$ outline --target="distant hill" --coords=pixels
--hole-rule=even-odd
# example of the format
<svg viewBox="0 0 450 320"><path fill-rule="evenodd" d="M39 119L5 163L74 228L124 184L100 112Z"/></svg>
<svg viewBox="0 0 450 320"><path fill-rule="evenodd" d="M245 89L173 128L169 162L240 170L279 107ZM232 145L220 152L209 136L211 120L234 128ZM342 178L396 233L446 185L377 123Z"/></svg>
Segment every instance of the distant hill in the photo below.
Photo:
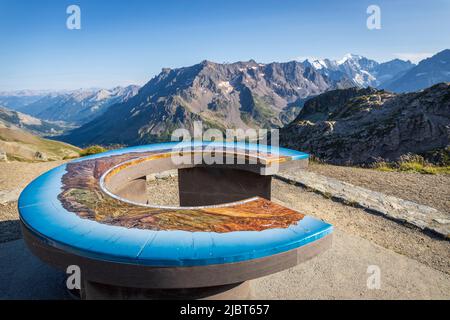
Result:
<svg viewBox="0 0 450 320"><path fill-rule="evenodd" d="M450 81L450 49L446 49L427 59L422 60L419 64L405 73L401 76L385 84L382 88L396 92L411 92L420 90L431 86L438 83Z"/></svg>
<svg viewBox="0 0 450 320"><path fill-rule="evenodd" d="M78 148L61 142L45 139L39 136L56 134L64 130L59 124L40 120L28 115L23 114L19 112L0 107L0 161L4 160L4 154L9 160L30 161L37 161L60 160L66 158L79 157Z"/></svg>
<svg viewBox="0 0 450 320"><path fill-rule="evenodd" d="M330 163L344 165L366 164L379 160L392 161L407 153L421 154L435 150L444 150L450 145L450 83L441 83L419 92L403 94L398 94L371 88L352 88L327 92L307 101L295 120L280 131L280 145L308 152L324 161Z"/></svg>
<svg viewBox="0 0 450 320"><path fill-rule="evenodd" d="M12 125L9 126L2 122L0 122L0 155L6 154L7 160L30 161L41 161L58 160L77 157L79 156L79 149L73 146L61 142L45 139L32 134Z"/></svg>

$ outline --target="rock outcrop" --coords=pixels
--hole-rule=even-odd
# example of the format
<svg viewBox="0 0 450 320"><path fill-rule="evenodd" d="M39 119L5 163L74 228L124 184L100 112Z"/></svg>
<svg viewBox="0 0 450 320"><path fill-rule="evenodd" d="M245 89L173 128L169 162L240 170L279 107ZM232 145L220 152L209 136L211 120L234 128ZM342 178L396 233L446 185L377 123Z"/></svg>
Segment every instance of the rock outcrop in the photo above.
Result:
<svg viewBox="0 0 450 320"><path fill-rule="evenodd" d="M6 152L5 152L2 150L0 150L0 162L7 162L8 160Z"/></svg>
<svg viewBox="0 0 450 320"><path fill-rule="evenodd" d="M378 160L393 161L397 160L403 155L408 153L421 154L434 150L445 149L450 143L450 83L441 83L419 92L404 94L397 94L372 88L360 89L355 88L331 91L318 96L309 100L295 120L280 131L280 143L284 146L309 152L321 160L329 163L343 165L357 165L371 163Z"/></svg>

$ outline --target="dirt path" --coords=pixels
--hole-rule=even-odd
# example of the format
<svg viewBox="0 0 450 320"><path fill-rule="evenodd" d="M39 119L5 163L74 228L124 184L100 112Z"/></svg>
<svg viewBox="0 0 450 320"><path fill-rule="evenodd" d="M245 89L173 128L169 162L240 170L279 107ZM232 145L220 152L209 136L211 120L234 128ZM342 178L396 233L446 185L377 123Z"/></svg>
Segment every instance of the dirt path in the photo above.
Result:
<svg viewBox="0 0 450 320"><path fill-rule="evenodd" d="M324 220L330 223L338 229L348 234L354 235L368 240L383 247L418 261L437 270L450 274L450 241L435 238L427 235L418 229L408 227L393 221L388 220L381 216L369 213L361 208L357 208L333 201L313 192L307 191L300 187L288 184L278 180L273 181L272 196L276 202L306 214L314 216Z"/></svg>
<svg viewBox="0 0 450 320"><path fill-rule="evenodd" d="M22 189L35 178L45 172L65 162L66 161L53 161L51 162L34 163L14 162L0 163L0 191L9 191L18 190L17 195L19 194L21 189ZM13 201L5 204L0 203L0 243L17 239L21 237L20 232L20 227L18 221L17 201Z"/></svg>
<svg viewBox="0 0 450 320"><path fill-rule="evenodd" d="M287 270L251 281L252 288L256 299L412 299L450 299L450 275L436 270L414 260L379 246L368 240L349 234L338 229L334 231L332 248L309 261ZM375 267L379 272L380 288L368 287L367 282L372 273Z"/></svg>
<svg viewBox="0 0 450 320"><path fill-rule="evenodd" d="M309 215L315 216L333 224L336 230L333 248L320 256L295 268L269 276L270 282L265 278L255 280L252 285L257 292L256 298L314 298L384 298L388 299L405 298L443 298L450 299L450 242L430 237L419 230L410 228L357 208L345 205L299 187L274 179L272 191L274 201ZM34 164L12 163L0 164L0 174L1 188L22 188L36 176L62 163L60 162ZM0 206L0 242L7 242L3 246L20 237L17 208L17 202L13 202ZM177 202L177 178L170 178L150 183L149 190L149 200L155 203L173 204ZM368 290L366 284L368 264L380 266L382 274L382 286L380 290ZM368 181L373 173L357 170L353 172L344 168L341 174L351 177L351 172L365 178L358 178L354 181L341 179L358 185L355 181ZM314 167L311 169L324 175L324 170L329 170L335 174L341 170ZM438 189L443 189L447 177L438 177L443 181L436 183ZM380 188L384 186L385 190L377 190L386 192L388 182L383 184L380 175L378 184ZM12 274L9 278L14 279L17 270L11 267ZM400 185L408 186L405 182L396 182ZM440 196L449 190L441 190ZM430 178L422 175L413 179L422 177ZM433 179L438 176L429 176ZM11 283L14 288L16 283Z"/></svg>
<svg viewBox="0 0 450 320"><path fill-rule="evenodd" d="M427 205L446 213L450 215L450 175L441 174L437 175L431 175L414 173L392 172L383 172L371 169L314 164L310 164L308 170L365 188L419 203L425 205Z"/></svg>
<svg viewBox="0 0 450 320"><path fill-rule="evenodd" d="M56 161L35 163L31 163L19 162L15 161L13 162L0 162L0 190L13 190L18 188L22 189L30 182L35 178L47 171L66 162L67 161Z"/></svg>

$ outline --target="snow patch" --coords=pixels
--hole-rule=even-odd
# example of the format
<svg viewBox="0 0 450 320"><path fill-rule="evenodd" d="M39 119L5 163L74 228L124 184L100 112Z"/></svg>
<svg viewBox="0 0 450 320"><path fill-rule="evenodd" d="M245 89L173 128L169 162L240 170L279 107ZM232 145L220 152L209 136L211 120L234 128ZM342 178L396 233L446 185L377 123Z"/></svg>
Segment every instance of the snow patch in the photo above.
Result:
<svg viewBox="0 0 450 320"><path fill-rule="evenodd" d="M220 83L219 81L218 87L227 93L229 93L233 91L233 88L229 82L230 81L221 81Z"/></svg>
<svg viewBox="0 0 450 320"><path fill-rule="evenodd" d="M354 54L349 53L345 55L344 56L344 57L336 62L338 63L336 64L340 65L344 63L349 60L359 60L363 58L362 56Z"/></svg>
<svg viewBox="0 0 450 320"><path fill-rule="evenodd" d="M322 60L316 60L311 63L315 69L319 70L323 68L327 68L327 67L326 63Z"/></svg>

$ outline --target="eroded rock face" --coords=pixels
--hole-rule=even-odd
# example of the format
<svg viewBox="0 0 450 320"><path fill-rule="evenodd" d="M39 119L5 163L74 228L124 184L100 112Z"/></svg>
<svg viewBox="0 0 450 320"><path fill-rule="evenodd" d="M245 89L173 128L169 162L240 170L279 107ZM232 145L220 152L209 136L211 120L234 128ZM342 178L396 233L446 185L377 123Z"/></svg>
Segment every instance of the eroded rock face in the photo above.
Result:
<svg viewBox="0 0 450 320"><path fill-rule="evenodd" d="M450 83L442 83L419 92L406 94L396 94L385 91L370 88L360 89L355 88L330 91L308 101L296 119L280 131L281 145L308 152L326 162L336 164L366 164L379 160L393 161L397 160L406 153L415 153L419 154L438 149L444 149L449 145L450 137Z"/></svg>

